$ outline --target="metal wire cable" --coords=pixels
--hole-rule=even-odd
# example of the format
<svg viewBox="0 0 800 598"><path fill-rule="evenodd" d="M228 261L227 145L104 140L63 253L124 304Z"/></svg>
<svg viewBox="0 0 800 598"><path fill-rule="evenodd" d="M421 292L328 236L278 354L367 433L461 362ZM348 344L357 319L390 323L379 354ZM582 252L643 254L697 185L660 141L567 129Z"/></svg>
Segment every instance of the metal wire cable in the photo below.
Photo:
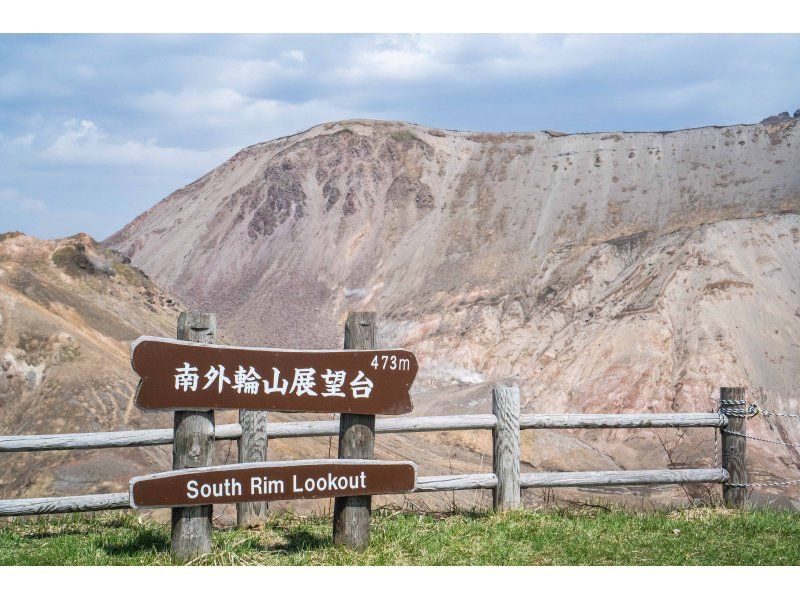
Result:
<svg viewBox="0 0 800 598"><path fill-rule="evenodd" d="M781 441L766 439L750 435L732 431L726 429L725 433L730 435L742 437L762 442L773 444L793 447L800 448L800 444L796 443L788 443Z"/></svg>
<svg viewBox="0 0 800 598"><path fill-rule="evenodd" d="M783 417L800 419L800 414L792 414L777 412L772 412L762 408L757 407L759 414L766 416Z"/></svg>
<svg viewBox="0 0 800 598"><path fill-rule="evenodd" d="M789 480L791 481L775 482L753 483L744 484L738 483L725 483L725 485L733 487L763 487L778 486L782 486L800 483L800 480Z"/></svg>
<svg viewBox="0 0 800 598"><path fill-rule="evenodd" d="M800 419L800 414L792 414L780 412L773 412L762 408L755 404L747 406L744 400L721 400L720 412L727 416L736 417L743 417L750 419L756 416L781 417ZM743 483L726 483L727 486L744 488L763 487L775 487L786 486L800 483L800 479L776 482ZM800 443L791 443L763 438L729 430L724 433L766 443L797 448L800 448ZM717 465L717 436L715 430L715 447L714 464Z"/></svg>

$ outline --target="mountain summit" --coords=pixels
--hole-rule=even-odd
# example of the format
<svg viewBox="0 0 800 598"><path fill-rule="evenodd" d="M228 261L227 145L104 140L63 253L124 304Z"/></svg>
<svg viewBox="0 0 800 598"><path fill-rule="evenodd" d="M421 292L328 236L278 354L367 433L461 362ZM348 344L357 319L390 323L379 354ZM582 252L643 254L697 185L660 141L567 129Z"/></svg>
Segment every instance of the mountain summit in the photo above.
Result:
<svg viewBox="0 0 800 598"><path fill-rule="evenodd" d="M800 135L796 117L779 122L652 133L490 133L456 132L397 122L351 121L320 125L300 134L248 147L197 181L172 194L105 241L191 307L218 312L221 328L235 342L295 348L340 347L342 323L348 309L378 310L383 344L415 350L421 365L417 391L519 376L525 410L542 412L715 411L715 390L722 385L747 385L752 399L774 407L796 395L800 380ZM634 436L612 452L634 455L650 440ZM791 454L769 471L800 464L799 455ZM455 410L487 409L467 400ZM453 409L452 401L440 396L439 410Z"/></svg>

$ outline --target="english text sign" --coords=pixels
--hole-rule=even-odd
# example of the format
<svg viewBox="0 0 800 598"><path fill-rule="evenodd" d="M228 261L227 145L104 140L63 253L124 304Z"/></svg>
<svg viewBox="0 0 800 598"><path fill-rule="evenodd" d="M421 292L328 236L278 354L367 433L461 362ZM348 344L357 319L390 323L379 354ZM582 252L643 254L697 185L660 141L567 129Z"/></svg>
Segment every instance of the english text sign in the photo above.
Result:
<svg viewBox="0 0 800 598"><path fill-rule="evenodd" d="M136 405L143 410L190 410L239 409L331 413L398 414L411 412L412 406L409 392L418 368L414 354L403 349L382 350L300 351L211 345L151 337L142 337L133 343L132 366L141 379L136 396Z"/></svg>
<svg viewBox="0 0 800 598"><path fill-rule="evenodd" d="M135 508L168 507L300 499L323 498L347 496L402 493L413 491L416 483L416 465L411 462L343 460L309 460L237 464L172 471L130 479L131 506Z"/></svg>

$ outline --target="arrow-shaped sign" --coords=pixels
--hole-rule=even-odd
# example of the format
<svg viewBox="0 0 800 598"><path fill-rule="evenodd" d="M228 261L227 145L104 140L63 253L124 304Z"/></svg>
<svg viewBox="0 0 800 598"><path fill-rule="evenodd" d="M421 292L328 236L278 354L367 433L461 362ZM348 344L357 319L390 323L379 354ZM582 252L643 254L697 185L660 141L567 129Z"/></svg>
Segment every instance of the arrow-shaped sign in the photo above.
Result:
<svg viewBox="0 0 800 598"><path fill-rule="evenodd" d="M164 507L301 499L404 493L413 491L416 483L416 465L411 462L360 460L299 460L278 462L245 463L171 471L133 478L130 482L131 506L135 508Z"/></svg>
<svg viewBox="0 0 800 598"><path fill-rule="evenodd" d="M132 366L141 379L136 396L136 405L143 410L190 410L239 409L329 413L400 414L412 411L410 390L418 368L414 354L403 349L374 350L301 351L203 344L155 337L140 337L132 346Z"/></svg>

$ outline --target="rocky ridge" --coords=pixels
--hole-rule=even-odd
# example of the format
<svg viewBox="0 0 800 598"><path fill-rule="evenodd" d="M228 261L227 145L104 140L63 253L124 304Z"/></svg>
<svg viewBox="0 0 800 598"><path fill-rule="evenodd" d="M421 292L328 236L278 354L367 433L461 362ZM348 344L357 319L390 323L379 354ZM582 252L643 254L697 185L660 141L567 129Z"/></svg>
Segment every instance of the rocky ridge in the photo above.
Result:
<svg viewBox="0 0 800 598"><path fill-rule="evenodd" d="M340 346L342 321L349 309L377 309L382 323L382 343L415 350L422 366L416 390L437 396L434 411L452 410L454 389L509 376L519 376L526 410L543 412L706 411L716 409L715 392L720 385L744 385L764 405L798 408L800 320L796 297L800 291L800 134L795 117L776 122L653 133L481 133L449 131L397 122L351 121L321 125L303 133L246 148L207 175L166 198L105 242L189 305L218 312L222 328L239 343L314 348ZM668 461L651 432L578 433L617 467L635 468ZM800 460L792 449L753 446L753 475L774 479L797 477ZM758 420L751 425L756 433L800 438L790 424ZM685 456L688 463L707 462L714 449L709 433ZM567 467L582 465L566 454L555 460ZM485 399L459 407L487 410ZM544 467L538 455L529 456L530 467Z"/></svg>

